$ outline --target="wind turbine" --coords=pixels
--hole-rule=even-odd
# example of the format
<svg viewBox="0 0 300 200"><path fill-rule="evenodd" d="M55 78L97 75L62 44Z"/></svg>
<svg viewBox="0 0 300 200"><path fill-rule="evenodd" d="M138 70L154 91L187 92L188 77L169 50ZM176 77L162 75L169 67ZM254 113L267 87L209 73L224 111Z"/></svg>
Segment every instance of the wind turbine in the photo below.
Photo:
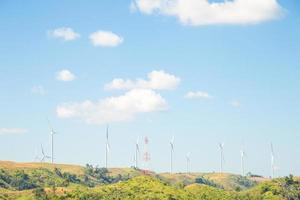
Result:
<svg viewBox="0 0 300 200"><path fill-rule="evenodd" d="M56 134L56 130L55 132L48 118L47 119L50 131L51 141L51 162L53 165L54 161L54 135Z"/></svg>
<svg viewBox="0 0 300 200"><path fill-rule="evenodd" d="M224 148L224 143L219 143L220 155L220 173L223 173L223 168L224 154L223 152Z"/></svg>
<svg viewBox="0 0 300 200"><path fill-rule="evenodd" d="M174 138L173 136L170 142L170 174L174 173L173 172L173 160L174 146Z"/></svg>
<svg viewBox="0 0 300 200"><path fill-rule="evenodd" d="M246 155L245 151L243 149L240 151L241 159L241 170L242 176L245 176L245 170L244 163L244 159Z"/></svg>
<svg viewBox="0 0 300 200"><path fill-rule="evenodd" d="M108 129L109 129L108 125L107 124L106 131L106 141L105 156L105 168L108 168L108 154L110 150L109 137Z"/></svg>
<svg viewBox="0 0 300 200"><path fill-rule="evenodd" d="M137 138L135 145L135 168L138 169L138 159L140 150L139 146L139 142Z"/></svg>
<svg viewBox="0 0 300 200"><path fill-rule="evenodd" d="M186 171L188 172L185 172L189 174L190 172L190 153L189 151L186 155L186 169L187 167Z"/></svg>
<svg viewBox="0 0 300 200"><path fill-rule="evenodd" d="M271 146L271 178L274 178L275 172L275 159L273 146L272 142L270 148Z"/></svg>
<svg viewBox="0 0 300 200"><path fill-rule="evenodd" d="M42 158L41 156L40 162L44 162L45 160L46 159L51 158L51 157L45 154L44 150L42 145L41 144L41 148Z"/></svg>

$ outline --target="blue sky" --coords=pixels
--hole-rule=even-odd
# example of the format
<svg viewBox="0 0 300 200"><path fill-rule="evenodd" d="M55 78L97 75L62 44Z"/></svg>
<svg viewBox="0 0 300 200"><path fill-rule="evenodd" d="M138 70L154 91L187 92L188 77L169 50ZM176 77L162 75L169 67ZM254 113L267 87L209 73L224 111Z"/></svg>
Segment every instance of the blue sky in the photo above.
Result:
<svg viewBox="0 0 300 200"><path fill-rule="evenodd" d="M274 146L277 170L276 175L300 174L299 148L300 80L299 2L295 0L279 1L267 0L281 6L279 15L276 11L265 16L260 13L249 13L261 17L256 19L244 15L236 17L226 16L216 17L217 11L207 9L213 17L204 20L202 16L187 16L188 21L179 20L187 14L180 11L167 12L168 9L160 5L144 7L140 3L148 0L136 0L133 8L131 0L114 3L108 0L100 1L73 1L69 0L45 2L16 0L12 1L0 1L0 87L1 91L0 106L0 160L33 161L41 143L50 155L49 131L46 119L47 116L59 134L55 136L55 161L60 163L91 164L104 165L105 133L105 124L110 123L110 138L111 148L109 166L133 166L134 144L137 137L141 139L146 135L150 138L151 168L157 171L169 171L169 141L174 136L175 149L174 156L174 171L185 171L185 153L191 152L192 171L217 171L219 167L218 142L224 142L225 171L236 173L240 173L240 152L242 145L247 154L246 163L246 171L270 176L270 141ZM130 79L131 87L107 90L103 87L117 78ZM153 86L147 77L152 71L165 75L157 80L166 81L167 87L161 90ZM91 35L100 31L109 34L104 43L98 33L98 43L90 39ZM79 113L71 115L63 115L57 111L62 107L68 111ZM71 39L66 40L65 30L61 27L71 28ZM88 100L92 103L91 109L84 109L81 103ZM111 111L118 104L122 104L127 109ZM102 110L114 113L108 120L107 115L101 114ZM184 97L189 92L199 93L193 98ZM61 77L57 77L63 69L71 73ZM55 30L63 31L63 36L55 34ZM143 79L143 84L136 83L135 79ZM114 103L110 107L110 97L114 97ZM136 108L141 102L146 105L142 108ZM86 123L91 117L95 120L91 123ZM120 120L118 116L125 116L126 120ZM200 14L202 10L191 10ZM247 9L245 6L236 9ZM120 96L125 96L124 102Z"/></svg>

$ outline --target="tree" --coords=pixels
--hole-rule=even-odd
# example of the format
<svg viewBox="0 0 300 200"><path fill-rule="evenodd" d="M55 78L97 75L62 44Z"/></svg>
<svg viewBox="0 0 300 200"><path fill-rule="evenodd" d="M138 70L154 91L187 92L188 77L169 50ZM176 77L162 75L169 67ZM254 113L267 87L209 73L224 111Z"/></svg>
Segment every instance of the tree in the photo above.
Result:
<svg viewBox="0 0 300 200"><path fill-rule="evenodd" d="M36 199L47 200L48 198L46 193L44 189L40 187L37 187L37 188L33 190L33 193Z"/></svg>

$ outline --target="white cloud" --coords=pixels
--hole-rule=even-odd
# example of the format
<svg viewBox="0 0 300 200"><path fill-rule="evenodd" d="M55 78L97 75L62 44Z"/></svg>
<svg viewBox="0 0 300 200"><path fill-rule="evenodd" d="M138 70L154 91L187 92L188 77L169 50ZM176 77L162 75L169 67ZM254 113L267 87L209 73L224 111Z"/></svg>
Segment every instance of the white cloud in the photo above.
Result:
<svg viewBox="0 0 300 200"><path fill-rule="evenodd" d="M123 38L112 32L108 31L100 31L102 30L95 32L90 35L90 39L93 45L95 46L110 47L114 47L119 45L123 42Z"/></svg>
<svg viewBox="0 0 300 200"><path fill-rule="evenodd" d="M60 27L62 28L58 28L54 30L50 31L49 32L50 35L55 38L60 38L65 41L69 41L77 39L80 37L80 34L76 33L72 28L64 27Z"/></svg>
<svg viewBox="0 0 300 200"><path fill-rule="evenodd" d="M0 128L0 135L11 134L20 134L28 132L28 131L27 129L15 128Z"/></svg>
<svg viewBox="0 0 300 200"><path fill-rule="evenodd" d="M191 91L189 92L185 95L185 98L191 99L196 98L210 99L213 98L211 95L206 92L200 91L194 91L196 92Z"/></svg>
<svg viewBox="0 0 300 200"><path fill-rule="evenodd" d="M241 106L241 105L240 101L236 100L234 100L230 102L230 105L236 108L240 108Z"/></svg>
<svg viewBox="0 0 300 200"><path fill-rule="evenodd" d="M169 90L174 89L179 85L181 80L177 77L174 75L165 72L161 70L162 71L153 71L148 74L148 80L140 79L134 80L126 79L115 79L111 82L105 85L105 89L109 90L116 89L121 89L126 90L138 88L148 89L159 90Z"/></svg>
<svg viewBox="0 0 300 200"><path fill-rule="evenodd" d="M31 92L34 94L45 95L47 93L43 86L39 85L35 85L37 86L33 86L31 89Z"/></svg>
<svg viewBox="0 0 300 200"><path fill-rule="evenodd" d="M62 81L71 81L75 79L76 79L76 77L73 73L68 70L65 69L60 71L56 74L56 79Z"/></svg>
<svg viewBox="0 0 300 200"><path fill-rule="evenodd" d="M96 102L94 102L87 100L83 102L76 103L65 103L61 105L57 106L56 112L58 117L63 118L78 118L90 124L103 124L107 123L114 122L128 121L134 119L138 114L143 113L147 113L166 110L168 107L167 102L157 93L152 90L144 89L134 89L125 93L124 95L102 99Z"/></svg>
<svg viewBox="0 0 300 200"><path fill-rule="evenodd" d="M135 9L137 9L141 12L147 14L159 13L164 15L177 17L181 23L194 26L214 24L254 24L278 18L282 16L283 10L276 0L224 0L224 2L210 2L207 0L133 0L133 4L135 5Z"/></svg>

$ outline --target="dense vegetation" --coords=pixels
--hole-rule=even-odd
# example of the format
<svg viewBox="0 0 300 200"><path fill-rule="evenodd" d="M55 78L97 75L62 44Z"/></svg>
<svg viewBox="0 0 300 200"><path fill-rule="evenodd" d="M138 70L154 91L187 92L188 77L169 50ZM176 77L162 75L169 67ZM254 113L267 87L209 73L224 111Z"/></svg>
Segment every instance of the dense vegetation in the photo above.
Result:
<svg viewBox="0 0 300 200"><path fill-rule="evenodd" d="M94 167L91 165L87 165L84 169L84 174L79 176L75 174L68 172L62 172L59 168L55 168L52 170L45 168L40 168L29 171L31 172L26 172L23 170L18 170L11 172L8 170L0 169L0 188L8 189L13 190L25 190L44 187L67 187L71 185L82 185L90 187L93 187L97 185L110 184L115 183L121 181L128 180L130 176L128 175L124 175L110 176L109 172L106 168L102 168Z"/></svg>
<svg viewBox="0 0 300 200"><path fill-rule="evenodd" d="M146 176L137 169L130 171L132 169L118 171L113 173L105 168L98 168L87 164L81 171L60 169L59 167L47 168L42 167L31 169L26 168L10 169L0 169L0 199L9 200L15 199L22 200L74 200L90 200L103 199L108 200L119 199L125 200L129 199L138 200L150 199L157 200L161 199L166 200L231 200L300 200L300 182L292 176L272 180L268 180L258 184L246 177L231 175L218 174L202 175L185 174L165 175L151 174ZM231 184L227 185L221 184L227 182ZM183 179L189 179L187 182ZM171 178L174 178L173 182Z"/></svg>

